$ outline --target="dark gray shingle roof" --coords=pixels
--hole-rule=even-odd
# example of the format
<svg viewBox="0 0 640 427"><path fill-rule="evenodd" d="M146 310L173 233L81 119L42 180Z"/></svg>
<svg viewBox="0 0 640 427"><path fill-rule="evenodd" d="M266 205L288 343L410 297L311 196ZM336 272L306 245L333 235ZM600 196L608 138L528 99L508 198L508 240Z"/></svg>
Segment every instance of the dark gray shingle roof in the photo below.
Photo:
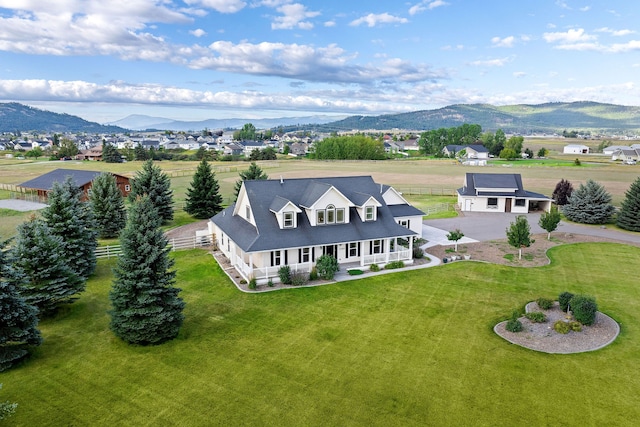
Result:
<svg viewBox="0 0 640 427"><path fill-rule="evenodd" d="M380 186L369 176L357 176L355 177L344 177L304 179L266 180L245 181L244 185L250 202L254 219L258 227L253 227L239 215L233 216L235 203L211 219L217 225L238 244L244 252L255 252L286 248L304 247L384 238L413 236L414 232L397 224L392 211L385 203L380 192ZM362 198L362 194L373 197L382 205L377 209L377 221L362 222L355 208L350 208L351 223L320 226L311 226L305 212L297 213L297 228L280 229L275 216L270 210L276 197L288 200L298 206L305 206L302 201L312 204L332 186L350 200Z"/></svg>
<svg viewBox="0 0 640 427"><path fill-rule="evenodd" d="M71 176L75 184L79 187L81 187L88 183L92 182L101 172L97 171L87 171L67 169L57 169L50 172L18 185L19 187L43 190L51 190L54 182L63 183L67 176Z"/></svg>

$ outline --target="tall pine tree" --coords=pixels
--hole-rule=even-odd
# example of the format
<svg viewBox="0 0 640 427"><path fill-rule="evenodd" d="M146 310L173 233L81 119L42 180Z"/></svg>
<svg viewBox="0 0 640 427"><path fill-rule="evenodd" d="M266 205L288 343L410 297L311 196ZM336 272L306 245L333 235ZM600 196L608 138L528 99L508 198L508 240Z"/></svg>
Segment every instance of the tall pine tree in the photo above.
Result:
<svg viewBox="0 0 640 427"><path fill-rule="evenodd" d="M175 270L171 270L175 262L169 257L169 249L167 240L160 228L160 219L149 197L143 196L136 201L129 210L127 224L120 236L122 252L114 269L115 277L110 296L112 306L110 327L115 334L126 342L143 345L158 344L174 338L178 335L184 317L182 313L185 303L178 296L180 289L173 286L175 282Z"/></svg>
<svg viewBox="0 0 640 427"><path fill-rule="evenodd" d="M42 339L37 328L38 321L37 310L34 306L27 304L24 298L19 294L19 288L22 284L23 278L15 272L5 250L6 242L0 242L0 372L8 369L28 357L30 348L39 345Z"/></svg>
<svg viewBox="0 0 640 427"><path fill-rule="evenodd" d="M122 156L115 146L110 143L106 141L103 141L102 156L103 161L107 163L122 163Z"/></svg>
<svg viewBox="0 0 640 427"><path fill-rule="evenodd" d="M125 225L126 219L126 213L123 196L117 186L115 177L112 174L104 172L95 178L89 191L89 201L95 220L95 227L101 238L112 238L117 237Z"/></svg>
<svg viewBox="0 0 640 427"><path fill-rule="evenodd" d="M196 218L203 219L210 218L222 210L222 197L219 193L219 185L214 173L211 168L206 159L203 159L199 165L194 175L190 186L187 190L187 196L186 200L185 211Z"/></svg>
<svg viewBox="0 0 640 427"><path fill-rule="evenodd" d="M253 161L250 166L247 170L239 172L240 179L236 181L234 189L234 198L237 200L238 195L242 186L242 183L247 180L267 180L268 178L267 174Z"/></svg>
<svg viewBox="0 0 640 427"><path fill-rule="evenodd" d="M81 200L82 194L81 188L75 184L72 176L67 176L62 184L55 182L49 194L48 199L49 206L42 211L42 215L53 234L60 237L63 243L62 248L68 264L78 275L85 280L95 271L96 265L95 250L97 246L97 233L95 229L94 216L88 203Z"/></svg>
<svg viewBox="0 0 640 427"><path fill-rule="evenodd" d="M153 205L156 209L163 224L170 222L173 218L174 213L173 208L173 196L170 187L171 182L168 176L159 167L154 165L152 160L147 160L143 165L142 170L137 172L135 177L131 181L131 191L129 194L130 201L135 201L139 196L148 195Z"/></svg>
<svg viewBox="0 0 640 427"><path fill-rule="evenodd" d="M621 228L628 230L637 232L640 231L640 178L637 178L631 185L625 194L625 198L622 203L621 208L617 216L617 225Z"/></svg>
<svg viewBox="0 0 640 427"><path fill-rule="evenodd" d="M563 208L563 213L569 220L580 223L593 224L603 224L608 222L611 218L615 209L611 203L612 199L611 195L602 186L589 178L585 184L581 184L578 189L573 191L567 200L567 204Z"/></svg>
<svg viewBox="0 0 640 427"><path fill-rule="evenodd" d="M63 242L61 237L53 234L45 222L32 216L28 221L18 226L18 233L15 243L11 249L11 257L17 274L24 277L24 284L18 289L28 304L33 305L38 308L41 314L46 315L53 313L61 304L70 303L77 299L77 295L85 289L85 282L73 269L63 248Z"/></svg>

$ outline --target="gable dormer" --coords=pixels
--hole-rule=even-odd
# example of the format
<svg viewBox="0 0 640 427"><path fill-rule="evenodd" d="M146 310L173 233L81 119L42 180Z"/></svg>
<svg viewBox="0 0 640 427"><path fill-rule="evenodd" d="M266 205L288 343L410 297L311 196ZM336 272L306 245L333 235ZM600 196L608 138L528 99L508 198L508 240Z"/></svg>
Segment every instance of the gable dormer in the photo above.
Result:
<svg viewBox="0 0 640 427"><path fill-rule="evenodd" d="M357 200L353 200L354 204L362 222L368 222L377 220L377 208L383 206L376 198L371 195L362 193L353 193L355 194L351 197Z"/></svg>
<svg viewBox="0 0 640 427"><path fill-rule="evenodd" d="M270 211L275 215L280 229L292 229L297 228L297 214L303 211L291 201L279 196L276 196L273 201L270 207Z"/></svg>
<svg viewBox="0 0 640 427"><path fill-rule="evenodd" d="M407 200L401 195L402 194L390 186L381 186L382 190L381 192L384 200L387 205L394 205L409 204Z"/></svg>
<svg viewBox="0 0 640 427"><path fill-rule="evenodd" d="M349 212L349 208L354 205L346 196L333 186L322 182L314 181L305 189L305 197L301 200L300 205L305 211L311 225L316 226L349 223L350 219Z"/></svg>

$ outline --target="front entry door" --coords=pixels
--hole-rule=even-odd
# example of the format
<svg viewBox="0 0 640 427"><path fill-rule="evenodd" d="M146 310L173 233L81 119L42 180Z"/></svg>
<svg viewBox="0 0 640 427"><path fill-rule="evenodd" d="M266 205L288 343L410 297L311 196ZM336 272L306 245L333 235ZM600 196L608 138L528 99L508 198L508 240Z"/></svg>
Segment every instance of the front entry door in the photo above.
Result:
<svg viewBox="0 0 640 427"><path fill-rule="evenodd" d="M513 199L508 198L506 199L505 208L505 212L509 213L511 212L512 200Z"/></svg>
<svg viewBox="0 0 640 427"><path fill-rule="evenodd" d="M324 246L324 255L330 255L337 258L337 245L328 245Z"/></svg>

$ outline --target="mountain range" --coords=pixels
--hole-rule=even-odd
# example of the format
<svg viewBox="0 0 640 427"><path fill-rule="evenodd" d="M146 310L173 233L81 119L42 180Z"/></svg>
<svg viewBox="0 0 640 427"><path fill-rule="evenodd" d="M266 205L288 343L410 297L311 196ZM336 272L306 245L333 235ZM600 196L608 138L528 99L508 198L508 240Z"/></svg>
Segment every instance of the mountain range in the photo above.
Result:
<svg viewBox="0 0 640 427"><path fill-rule="evenodd" d="M501 129L508 133L530 134L535 133L560 133L564 130L588 131L600 134L640 133L640 107L588 102L557 103L532 105L523 104L503 106L496 106L485 104L459 104L437 109L375 116L348 116L336 121L336 116L321 115L302 117L288 117L268 119L214 119L199 121L180 121L142 115L133 115L105 125L87 121L76 116L51 112L16 103L0 103L0 132L31 131L105 133L118 133L134 130L149 130L200 131L204 129L237 129L250 122L258 129L280 128L284 131L307 130L322 132L375 130L380 131L397 129L418 131L459 126L464 123L478 124L486 131Z"/></svg>

